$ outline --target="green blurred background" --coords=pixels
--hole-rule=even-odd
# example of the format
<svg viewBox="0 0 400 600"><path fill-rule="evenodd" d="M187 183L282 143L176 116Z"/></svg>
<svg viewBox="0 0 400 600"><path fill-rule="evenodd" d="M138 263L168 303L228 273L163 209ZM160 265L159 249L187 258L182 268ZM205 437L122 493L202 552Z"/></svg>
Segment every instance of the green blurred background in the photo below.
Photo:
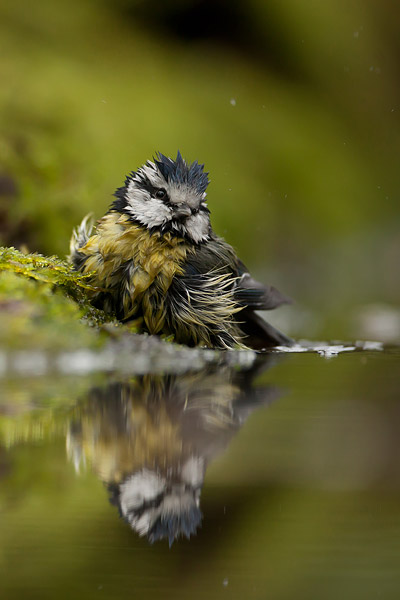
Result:
<svg viewBox="0 0 400 600"><path fill-rule="evenodd" d="M109 205L113 191L122 184L126 174L159 151L174 157L178 148L187 159L203 161L210 174L209 200L215 231L226 237L257 276L274 284L297 301L292 307L283 308L270 318L294 336L339 338L370 337L390 341L398 340L400 329L398 264L400 252L399 206L400 170L397 165L400 134L399 23L400 8L393 0L340 0L269 0L179 0L147 2L136 0L39 0L33 5L25 0L2 0L0 10L0 242L65 257L72 227L90 210L99 218Z"/></svg>

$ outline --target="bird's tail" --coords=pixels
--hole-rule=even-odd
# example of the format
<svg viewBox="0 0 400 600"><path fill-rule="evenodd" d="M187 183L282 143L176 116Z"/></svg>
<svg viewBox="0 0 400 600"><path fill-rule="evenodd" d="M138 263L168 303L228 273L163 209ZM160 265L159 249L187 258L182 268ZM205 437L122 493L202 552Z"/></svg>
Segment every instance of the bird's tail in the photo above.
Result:
<svg viewBox="0 0 400 600"><path fill-rule="evenodd" d="M80 225L74 229L71 237L70 244L70 253L67 259L78 269L82 259L82 255L79 251L87 242L91 235L94 223L93 216L94 214L90 213L85 216Z"/></svg>
<svg viewBox="0 0 400 600"><path fill-rule="evenodd" d="M244 320L239 324L246 336L244 339L244 343L255 350L261 351L269 347L278 346L289 346L293 345L294 341L267 322L259 315L255 312L246 308L238 315Z"/></svg>

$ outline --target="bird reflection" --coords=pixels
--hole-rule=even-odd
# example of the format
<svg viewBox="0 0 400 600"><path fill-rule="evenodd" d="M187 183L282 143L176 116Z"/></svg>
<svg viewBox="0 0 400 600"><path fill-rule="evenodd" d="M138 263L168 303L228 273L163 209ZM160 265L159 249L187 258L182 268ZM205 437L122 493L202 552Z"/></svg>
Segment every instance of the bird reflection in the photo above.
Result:
<svg viewBox="0 0 400 600"><path fill-rule="evenodd" d="M247 371L238 371L229 367L208 369L197 373L164 376L146 375L121 383L113 383L103 388L93 388L84 402L76 407L66 440L68 453L78 471L88 463L108 487L111 503L117 506L121 515L140 536L147 536L150 543L166 538L171 545L176 538L183 536L190 538L201 524L200 495L207 465L225 449L231 439L254 410L267 404L277 397L278 391L271 386L253 387L254 377L269 366L265 358Z"/></svg>

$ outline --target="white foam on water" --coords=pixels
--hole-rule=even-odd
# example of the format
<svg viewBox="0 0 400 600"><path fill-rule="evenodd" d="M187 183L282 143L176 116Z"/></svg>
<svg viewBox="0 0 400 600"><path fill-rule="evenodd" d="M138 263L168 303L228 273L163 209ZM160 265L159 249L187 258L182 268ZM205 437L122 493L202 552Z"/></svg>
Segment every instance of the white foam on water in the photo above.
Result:
<svg viewBox="0 0 400 600"><path fill-rule="evenodd" d="M300 341L291 346L278 346L274 348L273 352L292 353L302 353L309 352L316 353L325 358L332 358L344 352L351 352L363 350L366 351L383 351L384 347L382 342L372 341L357 341L355 344L345 343L313 342L306 340L300 340Z"/></svg>

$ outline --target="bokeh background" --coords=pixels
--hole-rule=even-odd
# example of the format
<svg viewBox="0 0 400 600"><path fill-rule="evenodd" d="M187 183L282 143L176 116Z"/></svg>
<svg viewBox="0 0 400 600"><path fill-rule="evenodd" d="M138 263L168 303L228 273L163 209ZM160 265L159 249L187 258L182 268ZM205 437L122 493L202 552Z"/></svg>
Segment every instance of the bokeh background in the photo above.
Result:
<svg viewBox="0 0 400 600"><path fill-rule="evenodd" d="M0 10L0 243L65 257L72 227L90 210L99 218L109 205L113 191L122 183L126 174L159 151L175 157L178 147L187 159L203 161L210 174L209 201L215 230L229 240L254 273L295 299L295 304L271 315L271 320L293 335L313 338L348 339L358 337L394 341L399 338L400 172L398 165L400 130L400 71L399 5L393 0L283 0L177 0L148 2L137 0L39 0L32 5L25 0L2 0Z"/></svg>
<svg viewBox="0 0 400 600"><path fill-rule="evenodd" d="M353 340L359 338L398 342L400 338L400 198L400 4L392 0L62 0L0 0L0 243L65 257L72 228L90 211L101 218L126 174L159 151L175 157L178 147L187 159L203 161L210 174L209 201L215 230L232 244L257 277L274 284L296 301L270 314L271 321L295 337ZM90 467L78 477L65 449L71 413L83 406L92 387L105 384L102 377L21 377L0 378L0 596L8 600L70 598L205 598L306 599L398 599L400 551L398 353L383 352L345 353L328 361L315 354L291 354L272 368L257 385L274 385L283 396L251 417L225 453L209 466L202 496L204 527L191 543L149 545L131 532L110 504L104 486ZM69 348L85 338L70 323L75 313L60 304L65 320L58 315L52 337ZM9 329L25 350L37 343L30 326L32 312L27 310L22 329ZM44 337L50 325L36 317ZM7 336L5 309L0 331ZM6 374L4 356L0 352L0 369ZM19 297L29 289L15 287Z"/></svg>

